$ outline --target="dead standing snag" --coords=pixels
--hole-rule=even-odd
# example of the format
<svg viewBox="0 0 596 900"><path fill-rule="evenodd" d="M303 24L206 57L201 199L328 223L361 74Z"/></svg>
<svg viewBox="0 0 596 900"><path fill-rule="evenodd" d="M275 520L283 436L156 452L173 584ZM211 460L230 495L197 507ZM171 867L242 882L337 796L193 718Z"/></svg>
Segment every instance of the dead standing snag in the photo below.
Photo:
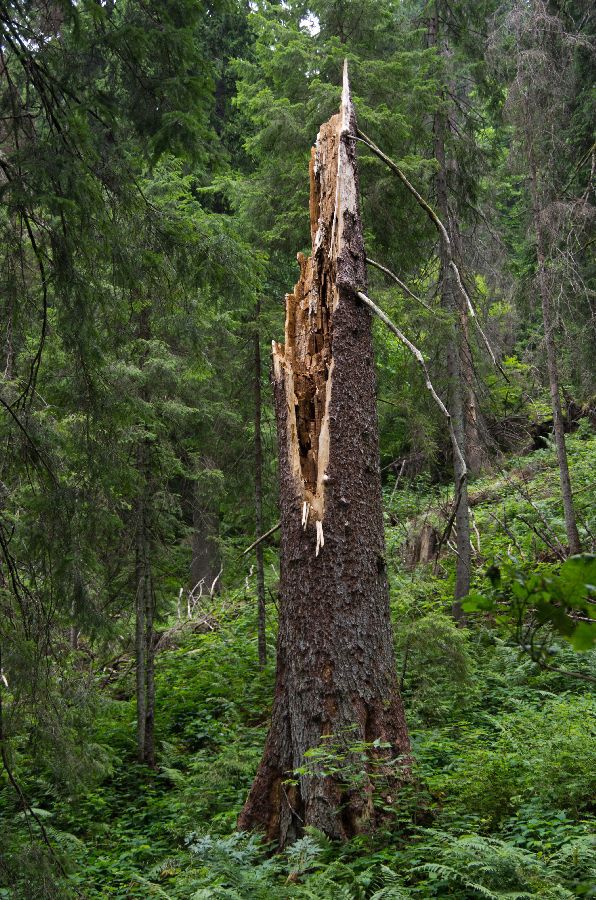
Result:
<svg viewBox="0 0 596 900"><path fill-rule="evenodd" d="M241 829L257 828L281 846L293 840L306 825L314 825L336 839L374 828L378 814L374 807L372 769L378 774L385 761L409 754L409 743L396 675L385 566L374 370L370 312L357 298L357 291L366 289L366 266L359 207L355 141L356 123L345 70L340 113L321 127L310 162L312 257L299 256L300 280L286 301L285 345L273 345L273 370L280 467L281 551L281 592L276 687L270 732L255 780L239 821ZM317 767L294 778L293 773L305 764L305 751L320 746L325 735L334 735L334 742L349 734L349 743L374 744L356 787L340 774L326 775ZM396 784L395 769L386 764L386 775Z"/></svg>

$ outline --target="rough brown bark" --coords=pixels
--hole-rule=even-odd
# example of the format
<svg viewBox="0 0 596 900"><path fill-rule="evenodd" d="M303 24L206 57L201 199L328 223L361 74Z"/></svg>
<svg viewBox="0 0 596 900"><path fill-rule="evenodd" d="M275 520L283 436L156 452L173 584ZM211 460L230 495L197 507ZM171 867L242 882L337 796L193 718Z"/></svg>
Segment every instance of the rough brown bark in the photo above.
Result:
<svg viewBox="0 0 596 900"><path fill-rule="evenodd" d="M548 377L553 417L553 427L557 454L564 515L569 552L572 554L581 553L581 544L578 531L570 479L564 431L564 420L561 403L559 377L551 297L546 268L546 245L541 220L541 213L536 166L530 152L529 157L532 200L537 252L537 275L541 301Z"/></svg>
<svg viewBox="0 0 596 900"><path fill-rule="evenodd" d="M257 299L256 310L256 324L254 336L254 425L255 432L254 445L255 478L254 485L255 515L255 526L257 539L263 532L262 495L262 445L261 422L262 403L261 386L261 360L259 327L260 307L260 299ZM256 562L257 603L258 623L258 652L259 666L262 670L267 662L265 588L263 544L258 542L255 549Z"/></svg>
<svg viewBox="0 0 596 900"><path fill-rule="evenodd" d="M385 565L374 369L370 312L356 299L356 291L366 289L366 267L359 208L355 145L356 123L345 72L341 111L321 128L310 162L312 257L299 256L300 280L287 299L285 346L273 344L274 386L279 448L281 528L281 596L277 654L277 678L271 725L261 765L238 823L242 829L258 828L282 846L294 839L309 824L338 839L373 828L378 815L374 808L371 769L396 756L408 757L409 742L396 674ZM331 734L336 742L369 744L366 763L350 757L364 772L360 785L338 775L326 775L316 766L292 779L295 770L305 765L305 751L319 746ZM392 791L398 786L394 768L386 767ZM388 746L370 748L377 739ZM406 777L406 762L400 778Z"/></svg>

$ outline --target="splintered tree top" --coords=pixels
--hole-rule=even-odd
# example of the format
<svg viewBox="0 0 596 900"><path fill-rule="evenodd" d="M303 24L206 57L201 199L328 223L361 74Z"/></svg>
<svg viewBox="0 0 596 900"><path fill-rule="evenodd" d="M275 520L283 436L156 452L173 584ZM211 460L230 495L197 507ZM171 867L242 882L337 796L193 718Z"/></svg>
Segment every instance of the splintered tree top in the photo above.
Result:
<svg viewBox="0 0 596 900"><path fill-rule="evenodd" d="M322 126L311 152L310 173L310 210L312 254L309 258L299 253L300 277L292 293L286 295L285 345L273 343L273 355L276 378L285 378L288 407L288 443L298 496L302 503L302 519L305 527L309 519L322 523L325 512L325 488L329 455L329 410L333 373L333 314L339 300L340 285L354 289L358 287L364 256L360 228L354 227L358 220L358 200L354 156L347 143L355 134L355 117L350 95L346 63L345 63L340 111ZM322 524L317 525L317 553L323 542Z"/></svg>

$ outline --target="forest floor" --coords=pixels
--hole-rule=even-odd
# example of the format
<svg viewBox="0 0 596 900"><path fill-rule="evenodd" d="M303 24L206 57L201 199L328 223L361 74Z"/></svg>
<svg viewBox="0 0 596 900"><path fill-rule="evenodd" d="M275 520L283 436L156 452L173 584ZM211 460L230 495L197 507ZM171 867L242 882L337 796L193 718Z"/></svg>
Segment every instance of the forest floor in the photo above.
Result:
<svg viewBox="0 0 596 900"><path fill-rule="evenodd" d="M387 547L398 664L416 761L418 786L395 797L388 807L387 828L374 837L360 837L338 847L312 831L285 853L270 858L258 839L235 834L235 822L262 752L274 680L276 555L268 549L269 666L258 671L254 583L238 570L238 587L205 602L190 625L173 630L158 656L156 733L159 765L155 772L135 763L134 674L130 658L99 674L94 753L100 775L94 787L77 796L50 794L43 771L28 772L27 788L69 871L62 895L95 898L343 898L384 900L413 897L498 898L596 896L593 800L596 795L596 705L589 681L541 668L520 645L513 620L487 612L470 613L467 629L456 629L450 616L454 561L448 547L435 571L433 563L407 570L403 548L408 532L426 520L440 528L449 493L421 478L404 486L386 488ZM550 447L510 460L472 484L476 592L482 595L490 586L484 573L498 564L503 583L528 572L555 573L560 565L556 549L564 539L554 450ZM569 440L572 479L586 547L595 531L593 503L596 439L585 424ZM548 632L548 662L553 668L594 675L595 652L576 652L561 636ZM0 897L14 896L0 888Z"/></svg>

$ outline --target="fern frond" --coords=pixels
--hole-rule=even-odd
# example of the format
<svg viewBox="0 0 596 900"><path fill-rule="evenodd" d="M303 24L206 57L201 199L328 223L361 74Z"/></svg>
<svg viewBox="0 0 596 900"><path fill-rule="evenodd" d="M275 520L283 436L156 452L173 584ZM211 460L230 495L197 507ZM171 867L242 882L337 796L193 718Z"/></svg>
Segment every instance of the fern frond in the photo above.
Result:
<svg viewBox="0 0 596 900"><path fill-rule="evenodd" d="M407 894L403 888L396 886L387 886L377 891L371 896L370 900L410 900L412 895L408 892Z"/></svg>
<svg viewBox="0 0 596 900"><path fill-rule="evenodd" d="M500 900L500 894L496 893L487 887L469 880L457 869L447 865L438 863L426 863L415 867L414 871L422 871L442 877L449 883L454 881L464 886L476 891L488 900Z"/></svg>

